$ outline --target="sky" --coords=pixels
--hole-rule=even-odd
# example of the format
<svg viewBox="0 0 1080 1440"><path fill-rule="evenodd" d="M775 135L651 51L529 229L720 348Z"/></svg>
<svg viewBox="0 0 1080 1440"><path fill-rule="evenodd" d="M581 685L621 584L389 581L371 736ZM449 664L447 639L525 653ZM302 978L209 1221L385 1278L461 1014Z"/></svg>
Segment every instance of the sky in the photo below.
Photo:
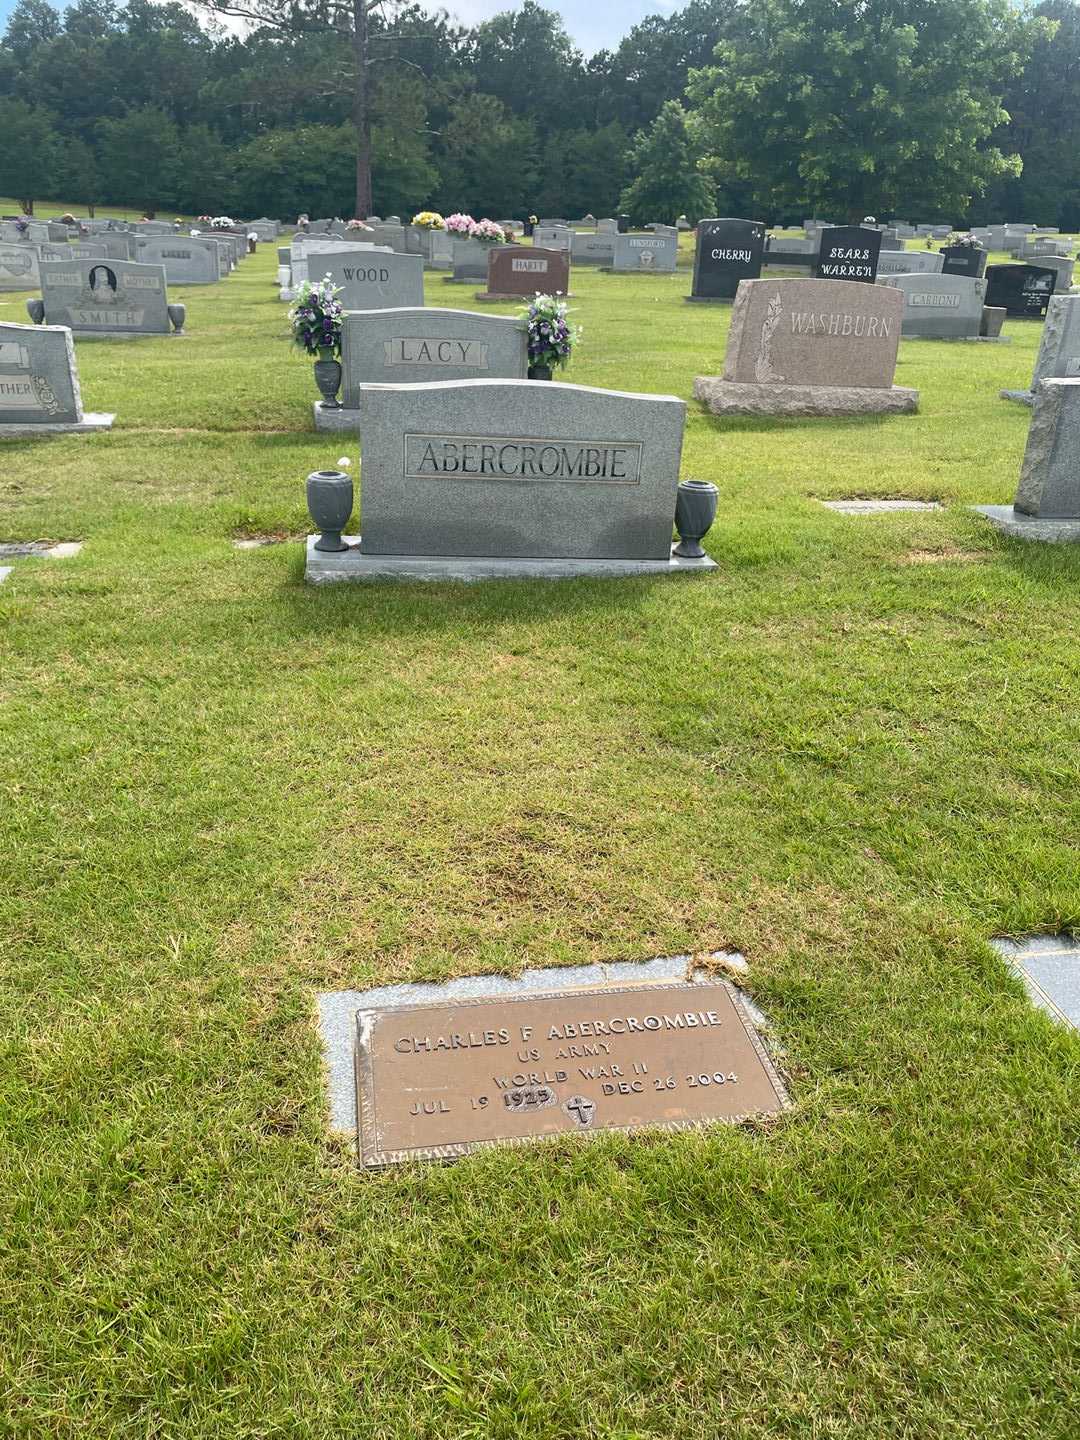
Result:
<svg viewBox="0 0 1080 1440"><path fill-rule="evenodd" d="M560 0L539 0L545 7L561 14L568 33L587 58L600 49L613 48L630 29L647 15L660 13L669 14L681 7L685 0ZM486 19L503 10L517 8L513 0L442 0L443 6L464 23L471 24ZM6 25L7 18L15 4L15 0L0 0L0 28Z"/></svg>

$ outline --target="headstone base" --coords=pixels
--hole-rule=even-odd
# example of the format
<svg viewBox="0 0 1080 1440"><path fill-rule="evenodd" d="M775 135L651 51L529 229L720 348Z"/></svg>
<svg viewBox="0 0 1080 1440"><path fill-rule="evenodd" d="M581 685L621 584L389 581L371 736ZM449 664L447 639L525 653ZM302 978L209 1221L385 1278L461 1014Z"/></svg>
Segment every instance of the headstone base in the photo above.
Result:
<svg viewBox="0 0 1080 1440"><path fill-rule="evenodd" d="M187 332L172 330L167 332L161 331L105 331L90 329L71 328L71 330L72 337L86 339L93 338L97 339L126 341L126 340L151 338L188 339Z"/></svg>
<svg viewBox="0 0 1080 1440"><path fill-rule="evenodd" d="M324 552L315 549L315 534L307 538L305 582L315 585L346 582L415 581L454 581L471 582L490 579L604 578L647 575L671 575L715 570L718 566L711 558L685 559L672 552L668 560L645 560L367 555L361 551L361 536L342 536L350 549L340 552Z"/></svg>
<svg viewBox="0 0 1080 1440"><path fill-rule="evenodd" d="M914 335L902 334L902 341L928 341L954 343L990 343L1007 344L1012 343L1011 337L1000 335L966 335L962 336L954 335L950 336L938 335Z"/></svg>
<svg viewBox="0 0 1080 1440"><path fill-rule="evenodd" d="M82 421L73 423L44 423L8 424L0 425L0 439L25 438L41 436L70 435L88 433L93 433L111 429L116 415L109 413L85 413Z"/></svg>
<svg viewBox="0 0 1080 1440"><path fill-rule="evenodd" d="M355 433L359 431L360 421L360 410L347 408L327 409L321 400L313 403L314 424L316 431L327 433Z"/></svg>
<svg viewBox="0 0 1080 1440"><path fill-rule="evenodd" d="M476 301L483 303L515 302L524 306L530 304L533 297L521 294L509 293L476 292L474 297ZM559 299L571 299L575 298L574 292L557 292Z"/></svg>
<svg viewBox="0 0 1080 1440"><path fill-rule="evenodd" d="M1034 393L1031 389L1025 390L1016 390L1002 389L999 393L999 397L1025 405L1029 408L1033 406L1034 400Z"/></svg>
<svg viewBox="0 0 1080 1440"><path fill-rule="evenodd" d="M1080 519L1058 519L1029 516L1008 505L979 505L971 508L984 516L1003 533L1013 538L1051 543L1080 543Z"/></svg>
<svg viewBox="0 0 1080 1440"><path fill-rule="evenodd" d="M830 416L916 412L920 394L917 389L895 386L891 388L812 386L727 381L719 377L696 377L692 393L715 415Z"/></svg>

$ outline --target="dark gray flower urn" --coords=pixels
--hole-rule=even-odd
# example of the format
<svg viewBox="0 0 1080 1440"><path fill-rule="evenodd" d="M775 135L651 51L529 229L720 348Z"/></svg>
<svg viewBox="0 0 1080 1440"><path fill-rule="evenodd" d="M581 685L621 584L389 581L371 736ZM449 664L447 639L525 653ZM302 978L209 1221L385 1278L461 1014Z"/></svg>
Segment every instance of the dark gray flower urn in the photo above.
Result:
<svg viewBox="0 0 1080 1440"><path fill-rule="evenodd" d="M352 512L354 495L352 478L344 472L334 470L312 472L307 476L306 491L309 514L320 533L314 548L320 551L340 552L348 548L341 536Z"/></svg>
<svg viewBox="0 0 1080 1440"><path fill-rule="evenodd" d="M700 542L710 529L715 519L718 506L718 489L712 482L698 480L683 480L678 485L675 521L675 526L681 541L675 546L674 553L683 558L702 558L706 553Z"/></svg>
<svg viewBox="0 0 1080 1440"><path fill-rule="evenodd" d="M176 334L182 334L186 316L186 305L178 302L167 304L168 317Z"/></svg>
<svg viewBox="0 0 1080 1440"><path fill-rule="evenodd" d="M335 410L343 408L337 396L341 384L342 368L340 362L333 358L330 350L320 351L320 358L314 362L314 375L317 386L323 398L320 403L324 409Z"/></svg>
<svg viewBox="0 0 1080 1440"><path fill-rule="evenodd" d="M528 378L532 380L545 381L551 381L553 373L551 367L543 364L531 364L528 368Z"/></svg>
<svg viewBox="0 0 1080 1440"><path fill-rule="evenodd" d="M42 323L44 319L44 301L40 298L35 298L26 300L26 306L27 312L33 324L38 325Z"/></svg>

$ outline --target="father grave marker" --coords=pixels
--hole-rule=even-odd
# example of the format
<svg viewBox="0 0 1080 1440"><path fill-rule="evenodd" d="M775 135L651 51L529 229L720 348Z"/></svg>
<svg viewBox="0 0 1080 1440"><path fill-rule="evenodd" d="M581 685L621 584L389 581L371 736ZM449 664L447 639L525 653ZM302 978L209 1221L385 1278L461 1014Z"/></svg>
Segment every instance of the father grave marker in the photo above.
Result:
<svg viewBox="0 0 1080 1440"><path fill-rule="evenodd" d="M765 228L761 221L726 218L713 218L700 221L697 235L691 301L734 299L741 279L759 279L764 256Z"/></svg>
<svg viewBox="0 0 1080 1440"><path fill-rule="evenodd" d="M0 323L0 438L91 432L111 428L114 415L88 414L83 411L71 330L62 326L40 326Z"/></svg>

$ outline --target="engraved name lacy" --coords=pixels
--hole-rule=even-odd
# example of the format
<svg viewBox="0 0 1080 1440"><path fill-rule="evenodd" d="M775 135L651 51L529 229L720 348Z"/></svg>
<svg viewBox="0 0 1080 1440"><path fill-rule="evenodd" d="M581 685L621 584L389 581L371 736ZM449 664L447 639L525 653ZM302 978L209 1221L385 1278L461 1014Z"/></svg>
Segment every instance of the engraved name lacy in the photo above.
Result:
<svg viewBox="0 0 1080 1440"><path fill-rule="evenodd" d="M404 438L404 477L414 479L481 479L525 483L569 483L582 482L631 485L640 484L642 442L586 441L535 438L454 436L407 433Z"/></svg>
<svg viewBox="0 0 1080 1440"><path fill-rule="evenodd" d="M384 363L388 366L408 364L437 366L450 365L472 368L487 368L487 345L480 342L445 338L441 339L430 337L396 337L384 342Z"/></svg>

